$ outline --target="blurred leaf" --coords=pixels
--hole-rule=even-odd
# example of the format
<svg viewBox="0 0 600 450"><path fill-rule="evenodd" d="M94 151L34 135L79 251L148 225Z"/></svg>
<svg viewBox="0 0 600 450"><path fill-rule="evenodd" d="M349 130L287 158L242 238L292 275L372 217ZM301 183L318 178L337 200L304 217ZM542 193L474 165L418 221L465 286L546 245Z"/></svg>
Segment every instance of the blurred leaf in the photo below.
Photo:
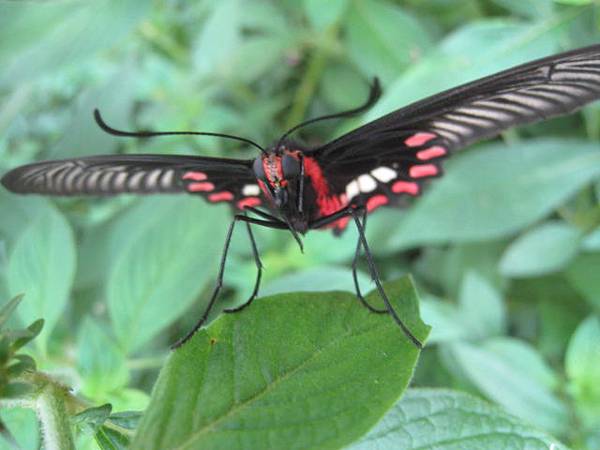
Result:
<svg viewBox="0 0 600 450"><path fill-rule="evenodd" d="M537 276L558 271L564 268L577 254L580 246L581 232L567 223L551 221L540 225L528 231L513 242L507 249L500 262L500 269L503 275L510 277L520 277Z"/></svg>
<svg viewBox="0 0 600 450"><path fill-rule="evenodd" d="M600 226L592 232L583 239L582 246L585 250L590 251L600 251Z"/></svg>
<svg viewBox="0 0 600 450"><path fill-rule="evenodd" d="M0 391L0 398L5 399L17 399L21 400L29 394L35 390L34 386L28 383L20 382L10 382L6 385L2 387L4 388Z"/></svg>
<svg viewBox="0 0 600 450"><path fill-rule="evenodd" d="M374 76L380 77L384 84L396 78L399 73L422 55L431 46L431 39L427 30L419 22L393 3L379 0L353 0L349 12L344 28L346 33L346 47L349 52L349 57L360 69L364 75L370 78Z"/></svg>
<svg viewBox="0 0 600 450"><path fill-rule="evenodd" d="M565 405L551 392L551 388L543 383L548 383L552 378L544 362L536 351L522 342L508 338L497 338L478 347L464 342L451 344L452 353L462 369L473 383L487 396L502 405L511 413L545 429L552 430L556 433L561 433L568 429L568 413Z"/></svg>
<svg viewBox="0 0 600 450"><path fill-rule="evenodd" d="M225 230L224 210L192 197L163 197L144 200L124 216L115 227L115 241L111 247L114 251L107 288L107 298L115 333L122 347L129 352L136 350L183 313L188 308L217 269L219 252L222 248Z"/></svg>
<svg viewBox="0 0 600 450"><path fill-rule="evenodd" d="M118 143L118 139L101 130L96 123L93 116L94 109L98 109L107 123L116 128L130 129L128 119L131 114L131 109L134 98L135 86L138 77L131 64L124 66L104 84L93 88L86 89L73 104L71 121L66 126L66 131L50 152L52 158L70 158L88 155L113 153Z"/></svg>
<svg viewBox="0 0 600 450"><path fill-rule="evenodd" d="M80 329L78 343L78 360L77 367L83 383L82 392L90 398L101 400L105 397L106 393L126 386L129 379L129 375L124 354L114 341L107 336L103 328L93 319L86 317Z"/></svg>
<svg viewBox="0 0 600 450"><path fill-rule="evenodd" d="M598 275L598 267L600 267L600 253L590 253L580 255L571 265L566 272L567 278L576 290L597 309L600 310L600 278Z"/></svg>
<svg viewBox="0 0 600 450"><path fill-rule="evenodd" d="M587 5L591 4L595 0L553 0L557 3L569 5Z"/></svg>
<svg viewBox="0 0 600 450"><path fill-rule="evenodd" d="M136 429L143 415L142 411L125 411L112 414L108 420L117 426L125 429L132 430Z"/></svg>
<svg viewBox="0 0 600 450"><path fill-rule="evenodd" d="M324 30L329 26L337 22L347 9L350 0L331 0L324 2L320 0L303 0L303 4L305 12L312 27L318 30Z"/></svg>
<svg viewBox="0 0 600 450"><path fill-rule="evenodd" d="M1 306L0 311L0 330L1 330L23 299L23 294L21 294L16 296L11 300L5 304Z"/></svg>
<svg viewBox="0 0 600 450"><path fill-rule="evenodd" d="M515 14L528 18L535 19L551 16L554 12L554 5L552 0L531 0L527 1L515 0L493 0L493 2L505 8Z"/></svg>
<svg viewBox="0 0 600 450"><path fill-rule="evenodd" d="M468 337L482 338L502 334L506 325L506 314L502 297L487 281L475 272L469 271L464 277L459 296L461 322L468 330Z"/></svg>
<svg viewBox="0 0 600 450"><path fill-rule="evenodd" d="M365 117L365 121L370 121L402 106L445 90L510 67L522 63L550 54L558 50L561 37L560 30L577 17L582 11L568 11L561 15L554 16L534 22L521 22L508 20L488 19L474 22L460 28L446 37L438 47L403 72L395 72L396 82L388 86L382 99Z"/></svg>
<svg viewBox="0 0 600 450"><path fill-rule="evenodd" d="M110 404L104 404L104 405L89 408L73 416L72 421L75 424L81 424L86 423L92 425L94 428L103 424L107 419L111 413L112 408Z"/></svg>
<svg viewBox="0 0 600 450"><path fill-rule="evenodd" d="M409 389L404 396L364 438L347 448L354 450L421 449L464 449L491 450L515 448L533 450L568 450L564 446L550 436L524 424L522 420L508 414L501 409L466 393L442 389Z"/></svg>
<svg viewBox="0 0 600 450"><path fill-rule="evenodd" d="M345 268L333 266L319 266L279 277L264 286L261 290L261 295L270 295L287 292L298 291L304 292L321 291L329 291L336 290L354 292L355 289L350 268ZM370 277L363 272L358 271L358 279L363 292L370 291L373 287Z"/></svg>
<svg viewBox="0 0 600 450"><path fill-rule="evenodd" d="M27 450L40 448L38 426L38 422L36 414L32 409L16 408L9 409L3 407L0 412L0 417L14 436L21 447ZM5 449L2 437L0 437L0 448ZM8 447L7 450L15 450Z"/></svg>
<svg viewBox="0 0 600 450"><path fill-rule="evenodd" d="M128 450L130 442L129 437L123 434L116 430L103 426L97 431L95 436L96 442L101 450Z"/></svg>
<svg viewBox="0 0 600 450"><path fill-rule="evenodd" d="M547 215L584 185L600 174L600 154L596 145L588 142L553 139L541 139L536 141L530 141L520 147L508 147L502 144L491 144L482 149L457 156L449 162L445 177L432 184L429 192L404 215L390 243L395 248L405 248L427 243L440 243L449 241L462 242L498 238L519 230ZM558 178L562 183L555 183Z"/></svg>
<svg viewBox="0 0 600 450"><path fill-rule="evenodd" d="M600 388L598 384L600 377L600 321L597 316L589 316L585 321L581 323L570 340L565 359L565 369L570 381L570 391L576 400L578 408L583 415L583 419L588 427L596 427L600 421Z"/></svg>
<svg viewBox="0 0 600 450"><path fill-rule="evenodd" d="M2 74L0 78L0 86L21 83L66 67L76 62L81 63L83 59L89 58L102 49L112 46L130 32L131 30L147 12L151 3L141 0L104 0L91 2L77 1L27 2L0 1L0 44L0 56L4 61Z"/></svg>
<svg viewBox="0 0 600 450"><path fill-rule="evenodd" d="M134 449L170 448L177 446L200 448L337 448L351 442L369 429L399 397L408 384L419 352L388 316L369 313L349 294L334 292L325 294L296 293L260 299L250 307L237 314L223 316L201 330L185 345L173 353L160 375L151 404L142 420L133 445ZM386 287L399 308L399 314L420 339L426 338L429 328L418 319L416 293L407 278ZM373 301L377 294L373 292L367 300ZM281 345L285 341L294 345Z"/></svg>
<svg viewBox="0 0 600 450"><path fill-rule="evenodd" d="M432 328L428 343L433 344L444 342L448 342L459 339L468 337L468 330L463 326L461 313L454 304L442 301L432 298L425 297L421 302L421 314L425 323L429 324Z"/></svg>
<svg viewBox="0 0 600 450"><path fill-rule="evenodd" d="M45 321L45 326L39 338L35 341L41 350L45 351L49 336L62 314L68 300L75 269L75 244L72 231L68 223L57 210L49 210L28 225L16 242L9 260L7 275L9 288L12 293L25 293L26 299L19 309L19 314L24 322L43 317Z"/></svg>
<svg viewBox="0 0 600 450"><path fill-rule="evenodd" d="M38 319L31 324L24 330L20 337L15 340L11 346L13 351L17 351L38 336L41 332L43 328L45 323L44 319Z"/></svg>
<svg viewBox="0 0 600 450"><path fill-rule="evenodd" d="M240 29L242 22L242 8L239 0L223 0L215 3L210 16L206 21L194 45L193 56L195 66L198 74L204 76L212 74L222 76L230 75L235 56L241 41Z"/></svg>

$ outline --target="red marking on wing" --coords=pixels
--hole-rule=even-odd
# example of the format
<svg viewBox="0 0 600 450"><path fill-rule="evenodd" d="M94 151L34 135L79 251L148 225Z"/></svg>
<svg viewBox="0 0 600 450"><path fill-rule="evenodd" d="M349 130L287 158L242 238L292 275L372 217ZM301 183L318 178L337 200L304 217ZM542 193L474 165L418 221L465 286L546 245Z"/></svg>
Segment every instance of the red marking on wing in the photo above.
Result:
<svg viewBox="0 0 600 450"><path fill-rule="evenodd" d="M370 212L381 206L386 205L389 201L389 199L384 195L375 195L367 200L367 202L366 207L368 212Z"/></svg>
<svg viewBox="0 0 600 450"><path fill-rule="evenodd" d="M209 201L214 202L229 201L233 200L234 196L231 192L226 191L222 191L220 192L214 193L209 195L208 198Z"/></svg>
<svg viewBox="0 0 600 450"><path fill-rule="evenodd" d="M213 183L207 182L197 182L195 183L190 183L187 188L190 192L206 192L214 190L215 187Z"/></svg>
<svg viewBox="0 0 600 450"><path fill-rule="evenodd" d="M316 202L319 209L320 216L323 217L334 213L347 206L348 202L347 198L345 194L338 195L331 195L328 183L317 161L313 158L306 156L304 158L304 167L306 175L308 176L317 195ZM345 224L341 219L326 226L329 228L344 228Z"/></svg>
<svg viewBox="0 0 600 450"><path fill-rule="evenodd" d="M195 172L191 171L184 174L182 178L183 179L185 180L202 181L207 179L207 175L205 173L201 172Z"/></svg>
<svg viewBox="0 0 600 450"><path fill-rule="evenodd" d="M425 144L431 140L437 137L437 135L432 133L426 132L418 132L405 140L405 144L410 147L416 147L421 146Z"/></svg>
<svg viewBox="0 0 600 450"><path fill-rule="evenodd" d="M428 160L446 155L446 148L439 146L434 146L427 149L420 151L416 154L417 158L421 160Z"/></svg>
<svg viewBox="0 0 600 450"><path fill-rule="evenodd" d="M341 231L345 229L347 226L350 219L350 217L348 216L340 218L338 221L335 222L335 227L339 230Z"/></svg>
<svg viewBox="0 0 600 450"><path fill-rule="evenodd" d="M434 176L438 174L438 167L432 164L428 164L426 165L417 165L410 167L409 172L410 177L415 178L419 178L431 176Z"/></svg>
<svg viewBox="0 0 600 450"><path fill-rule="evenodd" d="M255 207L261 204L261 202L260 198L256 197L249 197L242 199L236 203L238 207L238 208L243 210L244 208L249 207Z"/></svg>
<svg viewBox="0 0 600 450"><path fill-rule="evenodd" d="M404 193L415 196L419 194L419 187L418 183L412 182L400 181L396 181L392 186L392 192L399 194Z"/></svg>

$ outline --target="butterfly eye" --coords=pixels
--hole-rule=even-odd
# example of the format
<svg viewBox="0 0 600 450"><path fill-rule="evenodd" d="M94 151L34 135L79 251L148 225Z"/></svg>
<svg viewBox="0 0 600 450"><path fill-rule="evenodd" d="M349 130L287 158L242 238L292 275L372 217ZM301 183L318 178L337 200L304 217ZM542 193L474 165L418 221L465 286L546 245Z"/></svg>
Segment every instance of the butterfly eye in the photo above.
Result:
<svg viewBox="0 0 600 450"><path fill-rule="evenodd" d="M265 175L262 158L260 157L255 159L253 165L253 169L254 173L258 180L259 179L264 180L266 176Z"/></svg>
<svg viewBox="0 0 600 450"><path fill-rule="evenodd" d="M300 173L300 164L299 160L289 155L283 155L282 160L282 167L285 178L290 178L297 177Z"/></svg>

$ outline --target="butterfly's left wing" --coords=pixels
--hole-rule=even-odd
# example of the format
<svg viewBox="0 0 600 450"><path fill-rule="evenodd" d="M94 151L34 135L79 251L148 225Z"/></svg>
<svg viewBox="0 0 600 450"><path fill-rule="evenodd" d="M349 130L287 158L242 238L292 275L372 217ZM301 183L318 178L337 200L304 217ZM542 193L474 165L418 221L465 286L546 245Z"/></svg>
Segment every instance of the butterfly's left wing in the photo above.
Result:
<svg viewBox="0 0 600 450"><path fill-rule="evenodd" d="M263 202L262 195L252 171L252 160L244 160L176 155L150 155L108 155L39 162L15 168L2 177L1 182L8 190L18 193L32 193L63 196L84 195L103 196L127 193L138 194L173 193L188 193L202 196L211 203L226 202L243 211L244 206L258 206Z"/></svg>
<svg viewBox="0 0 600 450"><path fill-rule="evenodd" d="M441 175L440 161L449 154L478 140L494 136L512 126L530 123L571 112L600 97L600 45L595 45L531 62L438 94L391 113L335 140L309 154L318 163L328 182L331 193L351 203L365 205L368 210L395 202L400 194L417 195L421 192L423 181Z"/></svg>

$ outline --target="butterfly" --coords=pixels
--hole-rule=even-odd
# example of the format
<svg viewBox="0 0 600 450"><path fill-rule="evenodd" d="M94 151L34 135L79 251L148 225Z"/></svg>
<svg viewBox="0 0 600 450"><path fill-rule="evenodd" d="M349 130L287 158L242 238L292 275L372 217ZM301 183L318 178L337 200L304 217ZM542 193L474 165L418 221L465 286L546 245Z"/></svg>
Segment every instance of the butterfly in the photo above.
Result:
<svg viewBox="0 0 600 450"><path fill-rule="evenodd" d="M35 163L19 167L5 174L1 181L10 192L52 195L96 195L174 193L185 193L201 196L211 204L227 203L234 209L234 218L228 230L216 287L203 315L194 328L175 345L179 345L188 340L205 321L217 298L223 279L226 258L235 224L240 221L246 224L257 268L257 276L252 296L239 307L224 312L238 311L249 305L258 294L262 267L251 225L289 230L301 246L300 236L313 229L330 229L339 234L352 222L357 227L359 236L352 268L358 298L370 311L390 314L411 341L420 348L421 344L393 309L383 288L364 233L367 215L381 207L398 205L403 196L420 196L426 181L442 176L442 161L456 151L484 138L489 138L512 126L526 124L569 113L600 97L600 45L594 45L530 62L440 93L395 111L318 147L309 147L289 138L293 132L315 121L354 115L364 111L375 103L382 93L377 78L373 82L367 102L359 108L306 121L289 130L272 146L265 148L245 138L217 133L199 132L126 132L109 127L96 109L95 120L106 131L117 136L144 137L178 134L209 135L235 139L260 149L259 157L251 159L240 159L142 154L95 156ZM356 275L356 264L362 249L365 255L371 276L385 305L384 309L377 309L368 304L361 294Z"/></svg>

